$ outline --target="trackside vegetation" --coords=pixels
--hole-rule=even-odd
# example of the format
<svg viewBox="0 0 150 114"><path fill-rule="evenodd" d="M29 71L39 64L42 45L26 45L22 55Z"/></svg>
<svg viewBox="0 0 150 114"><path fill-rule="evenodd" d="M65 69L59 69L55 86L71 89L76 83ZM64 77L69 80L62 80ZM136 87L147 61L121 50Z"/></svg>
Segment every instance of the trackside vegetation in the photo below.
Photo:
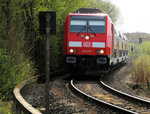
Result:
<svg viewBox="0 0 150 114"><path fill-rule="evenodd" d="M1 0L0 3L0 114L8 114L12 113L11 109L10 107L11 103L6 103L4 102L12 100L12 91L15 86L23 80L29 78L35 74L44 73L45 69L44 67L45 61L45 38L39 35L39 22L38 17L39 11L56 11L56 15L57 33L56 35L52 35L50 40L51 46L50 48L51 54L50 53L51 62L50 64L52 72L63 68L62 46L63 42L63 23L68 13L73 12L78 9L82 7L98 8L104 12L110 15L111 18L114 23L117 21L119 15L119 11L117 7L112 3L101 0L43 0Z"/></svg>
<svg viewBox="0 0 150 114"><path fill-rule="evenodd" d="M133 82L137 84L139 84L146 88L150 88L150 84L149 86L150 80L150 42L143 42L141 46L141 56L139 56L139 46L135 46L136 48L134 56L136 59L135 58L134 63L132 69L132 77L131 77Z"/></svg>
<svg viewBox="0 0 150 114"><path fill-rule="evenodd" d="M132 79L135 83L137 83L141 84L145 87L147 87L147 83L149 83L150 79L150 56L145 54L144 54L139 57L138 58L134 64L133 66Z"/></svg>
<svg viewBox="0 0 150 114"><path fill-rule="evenodd" d="M12 111L12 102L0 102L0 114L14 114L16 113Z"/></svg>

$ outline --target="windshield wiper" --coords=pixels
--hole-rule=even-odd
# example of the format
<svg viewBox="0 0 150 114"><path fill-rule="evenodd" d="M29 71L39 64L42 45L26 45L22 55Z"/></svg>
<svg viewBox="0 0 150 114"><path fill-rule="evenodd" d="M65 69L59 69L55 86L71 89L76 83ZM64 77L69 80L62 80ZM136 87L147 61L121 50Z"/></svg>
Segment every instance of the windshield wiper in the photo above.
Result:
<svg viewBox="0 0 150 114"><path fill-rule="evenodd" d="M89 26L88 25L88 30L89 28L96 37L96 34L93 29Z"/></svg>

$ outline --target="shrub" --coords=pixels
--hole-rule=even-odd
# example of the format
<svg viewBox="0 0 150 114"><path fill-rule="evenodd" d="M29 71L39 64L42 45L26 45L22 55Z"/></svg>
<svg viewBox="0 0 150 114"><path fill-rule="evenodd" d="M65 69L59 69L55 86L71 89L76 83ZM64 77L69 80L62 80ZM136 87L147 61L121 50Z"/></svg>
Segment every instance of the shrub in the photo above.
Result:
<svg viewBox="0 0 150 114"><path fill-rule="evenodd" d="M1 94L0 92L0 97L5 96L11 93L14 87L20 82L26 78L28 78L28 77L33 75L34 71L34 69L32 67L32 63L29 59L25 58L23 54L18 54L20 55L16 55L18 56L16 57L8 55L7 56L5 55L0 55L2 56L6 56L5 58L3 57L1 58L0 56L0 78L1 76L0 81L0 88Z"/></svg>
<svg viewBox="0 0 150 114"><path fill-rule="evenodd" d="M146 87L147 87L147 85L150 80L150 56L145 54L144 54L138 58L134 63L132 71L132 78L133 82L141 84Z"/></svg>
<svg viewBox="0 0 150 114"><path fill-rule="evenodd" d="M6 102L8 103L4 102L1 102L0 100L0 114L15 114L12 110L11 108L12 102Z"/></svg>
<svg viewBox="0 0 150 114"><path fill-rule="evenodd" d="M146 41L148 42L143 42L141 45L141 54L145 54L150 55L150 41ZM130 42L129 47L132 46L136 47L135 48L135 52L133 53L134 58L138 58L139 56L140 45L136 45L132 43L131 44ZM132 55L130 52L129 48L128 47L129 57Z"/></svg>
<svg viewBox="0 0 150 114"><path fill-rule="evenodd" d="M142 48L141 50L143 54L144 52L145 54L150 55L150 42L149 41L147 42L143 42L141 46Z"/></svg>

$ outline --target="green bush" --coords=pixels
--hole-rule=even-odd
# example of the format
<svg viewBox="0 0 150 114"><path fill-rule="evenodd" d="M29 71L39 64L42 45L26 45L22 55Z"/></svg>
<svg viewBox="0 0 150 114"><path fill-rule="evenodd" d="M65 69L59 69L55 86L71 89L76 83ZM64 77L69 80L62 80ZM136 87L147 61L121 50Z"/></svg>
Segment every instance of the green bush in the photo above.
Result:
<svg viewBox="0 0 150 114"><path fill-rule="evenodd" d="M12 110L11 108L12 104L12 102L6 102L8 103L0 101L0 114L15 114Z"/></svg>
<svg viewBox="0 0 150 114"><path fill-rule="evenodd" d="M50 53L51 60L50 65L51 63L51 71L54 71L62 67L63 61L62 53L63 35L63 24L67 14L73 12L79 8L84 7L95 7L95 6L99 8L110 15L111 19L115 22L118 16L118 9L112 3L108 2L93 0L79 0L81 1L73 0L49 0L45 1L41 0L22 0L24 1L16 0L5 0L0 2L0 58L0 92L1 90L0 96L0 100L4 96L12 92L13 87L20 82L26 78L34 74L35 70L33 66L33 62L31 62L31 57L34 62L36 68L42 69L45 63L45 56L44 58L45 52L45 39L39 35L39 21L38 17L39 11L57 11L56 19L57 29L57 34L50 37L51 43L51 55ZM39 38L42 42L42 45L39 40Z"/></svg>
<svg viewBox="0 0 150 114"><path fill-rule="evenodd" d="M0 97L2 97L3 96L11 93L13 88L20 82L26 78L27 78L33 75L34 71L33 66L31 61L23 56L23 54L19 54L16 58L16 56L8 56L4 55L7 56L3 59L0 59L0 78L1 76L0 81L0 92L1 90ZM2 56L1 54L0 58Z"/></svg>
<svg viewBox="0 0 150 114"><path fill-rule="evenodd" d="M0 27L0 74L0 99L4 98L11 99L11 97L9 96L12 92L14 87L20 82L26 78L33 75L34 73L34 69L33 64L30 59L31 55L30 51L32 48L32 44L28 41L29 39L26 34L29 34L26 32L27 28L25 25L26 20L24 14L27 8L25 6L28 1L22 1L22 2L15 0L7 0L5 1L0 1Z"/></svg>
<svg viewBox="0 0 150 114"><path fill-rule="evenodd" d="M141 56L143 54L150 55L150 42L149 41L147 42L143 42L141 45ZM132 43L131 44L130 42L129 47L132 46L136 47L135 48L135 52L133 53L134 58L138 58L139 56L140 45L136 45ZM128 47L129 57L132 55L130 52L129 48Z"/></svg>
<svg viewBox="0 0 150 114"><path fill-rule="evenodd" d="M141 46L142 47L141 52L144 54L150 55L150 42L143 42Z"/></svg>
<svg viewBox="0 0 150 114"><path fill-rule="evenodd" d="M147 87L147 84L150 80L150 55L143 54L143 55L138 58L134 63L132 71L132 78L133 82L141 84L146 87Z"/></svg>

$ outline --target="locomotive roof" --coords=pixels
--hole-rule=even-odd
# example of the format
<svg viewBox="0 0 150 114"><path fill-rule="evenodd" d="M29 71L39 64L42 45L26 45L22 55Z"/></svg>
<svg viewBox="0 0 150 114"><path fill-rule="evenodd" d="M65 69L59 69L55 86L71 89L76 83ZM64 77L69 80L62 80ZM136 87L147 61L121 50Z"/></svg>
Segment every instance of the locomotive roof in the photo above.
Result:
<svg viewBox="0 0 150 114"><path fill-rule="evenodd" d="M108 14L102 13L98 13L96 14L92 13L94 14L82 13L69 13L69 15L75 15L88 16L108 16Z"/></svg>
<svg viewBox="0 0 150 114"><path fill-rule="evenodd" d="M110 20L112 22L108 14L103 13L102 11L97 8L81 8L79 9L74 12L69 14L70 15L75 15L88 16L108 16L108 17ZM124 36L121 32L122 39L127 40L128 40L126 36Z"/></svg>
<svg viewBox="0 0 150 114"><path fill-rule="evenodd" d="M102 13L102 11L97 8L81 8L77 10L73 13Z"/></svg>

